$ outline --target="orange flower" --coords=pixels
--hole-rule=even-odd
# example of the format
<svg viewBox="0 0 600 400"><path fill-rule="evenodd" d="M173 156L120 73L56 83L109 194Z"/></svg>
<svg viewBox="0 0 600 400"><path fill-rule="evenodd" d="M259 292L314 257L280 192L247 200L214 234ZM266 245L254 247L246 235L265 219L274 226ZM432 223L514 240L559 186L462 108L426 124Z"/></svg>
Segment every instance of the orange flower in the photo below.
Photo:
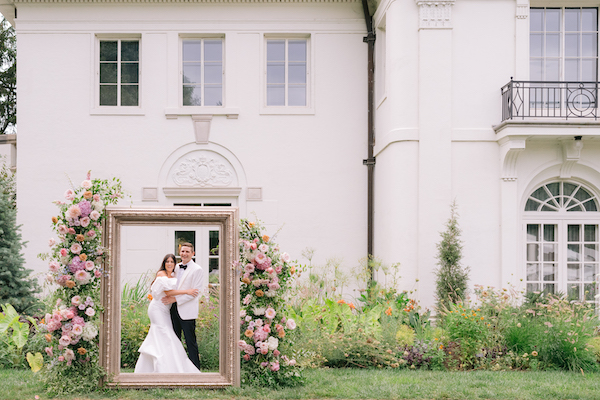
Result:
<svg viewBox="0 0 600 400"><path fill-rule="evenodd" d="M278 336L281 338L283 338L285 335L286 334L284 330L283 329L279 331L278 332Z"/></svg>
<svg viewBox="0 0 600 400"><path fill-rule="evenodd" d="M253 222L249 222L248 224L250 228L254 227L255 224Z"/></svg>
<svg viewBox="0 0 600 400"><path fill-rule="evenodd" d="M295 272L295 266L291 266L290 271L291 274L294 274Z"/></svg>
<svg viewBox="0 0 600 400"><path fill-rule="evenodd" d="M250 338L254 335L253 331L248 329L249 330L244 331L246 332L244 333L246 337Z"/></svg>
<svg viewBox="0 0 600 400"><path fill-rule="evenodd" d="M355 309L356 308L354 304L352 302L348 303L348 304L351 309Z"/></svg>
<svg viewBox="0 0 600 400"><path fill-rule="evenodd" d="M54 216L52 217L52 221L55 225L58 221L58 218Z"/></svg>
<svg viewBox="0 0 600 400"><path fill-rule="evenodd" d="M87 351L85 348L81 347L77 349L78 354L83 355L84 355L88 352Z"/></svg>
<svg viewBox="0 0 600 400"><path fill-rule="evenodd" d="M76 284L75 283L75 282L71 280L67 280L65 283L65 287L66 286L71 289L72 288L74 288Z"/></svg>
<svg viewBox="0 0 600 400"><path fill-rule="evenodd" d="M270 240L269 236L265 235L264 236L263 234L262 239L265 243L269 242L269 238Z"/></svg>
<svg viewBox="0 0 600 400"><path fill-rule="evenodd" d="M76 240L80 242L86 241L85 240L85 236L81 234L77 234L79 235L76 235Z"/></svg>
<svg viewBox="0 0 600 400"><path fill-rule="evenodd" d="M83 195L84 198L89 199L93 197L93 195L91 191L85 191Z"/></svg>
<svg viewBox="0 0 600 400"><path fill-rule="evenodd" d="M336 302L339 304L346 304L345 300L343 299L341 299Z"/></svg>
<svg viewBox="0 0 600 400"><path fill-rule="evenodd" d="M264 292L262 290L258 289L255 293L257 297L261 297L264 296Z"/></svg>
<svg viewBox="0 0 600 400"><path fill-rule="evenodd" d="M392 314L392 309L393 308L389 307L388 308L385 312L386 315L391 316Z"/></svg>
<svg viewBox="0 0 600 400"><path fill-rule="evenodd" d="M148 300L152 301L153 299L153 298L152 294L148 294L147 296Z"/></svg>
<svg viewBox="0 0 600 400"><path fill-rule="evenodd" d="M51 342L52 340L52 335L50 334L45 334L44 336L47 342Z"/></svg>
<svg viewBox="0 0 600 400"><path fill-rule="evenodd" d="M87 255L84 253L83 253L79 255L80 260L82 261L86 261L87 259Z"/></svg>
<svg viewBox="0 0 600 400"><path fill-rule="evenodd" d="M242 280L242 282L248 285L252 282L251 281L248 277L244 277Z"/></svg>

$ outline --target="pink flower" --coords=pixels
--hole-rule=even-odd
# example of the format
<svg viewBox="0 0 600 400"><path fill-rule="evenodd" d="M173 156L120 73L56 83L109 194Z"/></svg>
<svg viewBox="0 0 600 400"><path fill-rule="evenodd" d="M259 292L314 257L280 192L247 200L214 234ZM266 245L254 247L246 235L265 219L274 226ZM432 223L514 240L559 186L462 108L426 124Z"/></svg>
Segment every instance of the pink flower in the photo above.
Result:
<svg viewBox="0 0 600 400"><path fill-rule="evenodd" d="M63 225L59 225L58 228L58 233L62 235L66 234L68 233L68 229L67 226Z"/></svg>
<svg viewBox="0 0 600 400"><path fill-rule="evenodd" d="M74 254L79 254L82 250L82 246L78 243L74 243L70 248L71 252Z"/></svg>
<svg viewBox="0 0 600 400"><path fill-rule="evenodd" d="M248 346L247 344L244 340L239 340L238 342L238 346L240 350L246 350L244 349Z"/></svg>
<svg viewBox="0 0 600 400"><path fill-rule="evenodd" d="M268 245L264 244L261 244L258 248L261 252L265 253L267 252L269 248Z"/></svg>
<svg viewBox="0 0 600 400"><path fill-rule="evenodd" d="M250 250L251 244L249 241L245 240L243 241L244 249L248 250L249 248Z"/></svg>
<svg viewBox="0 0 600 400"><path fill-rule="evenodd" d="M270 290L276 290L280 289L280 285L276 282L273 282L267 285Z"/></svg>
<svg viewBox="0 0 600 400"><path fill-rule="evenodd" d="M289 361L288 364L290 366L294 366L296 363L296 361L297 360L293 359Z"/></svg>
<svg viewBox="0 0 600 400"><path fill-rule="evenodd" d="M92 182L89 180L84 180L81 184L81 186L85 189L90 189L92 186Z"/></svg>
<svg viewBox="0 0 600 400"><path fill-rule="evenodd" d="M91 271L95 268L95 264L91 261L86 261L85 264L85 268L87 271Z"/></svg>
<svg viewBox="0 0 600 400"><path fill-rule="evenodd" d="M68 254L68 250L64 248L61 248L60 251L60 256L63 257L67 256Z"/></svg>
<svg viewBox="0 0 600 400"><path fill-rule="evenodd" d="M69 189L65 192L64 196L66 200L71 201L74 199L75 195L74 191L70 189Z"/></svg>
<svg viewBox="0 0 600 400"><path fill-rule="evenodd" d="M89 217L84 217L80 219L80 223L82 227L86 227L90 224L90 220L91 221Z"/></svg>
<svg viewBox="0 0 600 400"><path fill-rule="evenodd" d="M273 274L275 272L273 268L272 267L268 267L265 271L269 274Z"/></svg>
<svg viewBox="0 0 600 400"><path fill-rule="evenodd" d="M252 297L251 295L247 295L243 300L243 304L246 305L248 305L251 301Z"/></svg>
<svg viewBox="0 0 600 400"><path fill-rule="evenodd" d="M262 367L266 367L270 364L267 362L262 362L261 365Z"/></svg>
<svg viewBox="0 0 600 400"><path fill-rule="evenodd" d="M266 318L271 319L275 318L276 314L276 311L272 308L270 307L266 309L265 314Z"/></svg>
<svg viewBox="0 0 600 400"><path fill-rule="evenodd" d="M82 335L83 331L83 327L80 325L76 325L78 324L74 325L72 331L74 334L79 336Z"/></svg>
<svg viewBox="0 0 600 400"><path fill-rule="evenodd" d="M250 356L249 354L245 354L243 357L243 358L245 361L249 361L250 360Z"/></svg>
<svg viewBox="0 0 600 400"><path fill-rule="evenodd" d="M282 325L278 324L276 324L275 327L276 331L280 331L284 329Z"/></svg>
<svg viewBox="0 0 600 400"><path fill-rule="evenodd" d="M260 252L258 253L257 253L254 259L254 261L258 264L262 264L266 262L267 258L265 254Z"/></svg>
<svg viewBox="0 0 600 400"><path fill-rule="evenodd" d="M60 345L64 346L68 346L70 344L71 338L67 335L63 335L59 340Z"/></svg>
<svg viewBox="0 0 600 400"><path fill-rule="evenodd" d="M84 284L89 283L90 279L91 281L91 277L90 275L87 271L83 270L80 270L75 273L75 279L81 283Z"/></svg>
<svg viewBox="0 0 600 400"><path fill-rule="evenodd" d="M254 272L255 268L253 264L249 263L244 267L244 271L247 273L251 273Z"/></svg>
<svg viewBox="0 0 600 400"><path fill-rule="evenodd" d="M275 271L277 274L281 274L283 267L281 265L277 265L279 266L276 266Z"/></svg>
<svg viewBox="0 0 600 400"><path fill-rule="evenodd" d="M290 261L290 257L288 253L284 252L285 253L282 253L280 257L281 261L286 262L284 263L288 263Z"/></svg>
<svg viewBox="0 0 600 400"><path fill-rule="evenodd" d="M78 205L73 205L67 210L66 214L67 218L71 219L75 219L79 217L81 215L81 211Z"/></svg>
<svg viewBox="0 0 600 400"><path fill-rule="evenodd" d="M256 250L257 248L257 247L256 243L251 243L250 247L252 250Z"/></svg>
<svg viewBox="0 0 600 400"><path fill-rule="evenodd" d="M66 360L68 361L72 361L75 357L73 350L69 349L66 349L64 355Z"/></svg>
<svg viewBox="0 0 600 400"><path fill-rule="evenodd" d="M99 194L95 194L94 196L93 194L93 199L95 202L99 202L100 200L100 196Z"/></svg>
<svg viewBox="0 0 600 400"><path fill-rule="evenodd" d="M269 335L268 336L268 332L267 332L262 329L256 329L255 333L254 334L254 340L257 341L263 341L267 339Z"/></svg>
<svg viewBox="0 0 600 400"><path fill-rule="evenodd" d="M87 232L86 235L89 239L92 239L96 237L96 232L93 230L91 230Z"/></svg>
<svg viewBox="0 0 600 400"><path fill-rule="evenodd" d="M97 270L94 271L94 275L97 279L98 278L102 275L101 271Z"/></svg>
<svg viewBox="0 0 600 400"><path fill-rule="evenodd" d="M51 261L49 265L49 270L53 272L57 272L60 268L60 264L56 261Z"/></svg>
<svg viewBox="0 0 600 400"><path fill-rule="evenodd" d="M279 362L275 361L277 362L271 362L270 365L270 370L274 372L278 371L280 368Z"/></svg>
<svg viewBox="0 0 600 400"><path fill-rule="evenodd" d="M53 357L53 348L52 346L50 347L45 347L45 352L49 355L47 356Z"/></svg>
<svg viewBox="0 0 600 400"><path fill-rule="evenodd" d="M286 322L286 327L289 329L294 330L296 328L296 324L294 320L292 319L288 319Z"/></svg>
<svg viewBox="0 0 600 400"><path fill-rule="evenodd" d="M100 213L97 211L95 210L91 212L89 216L92 220L97 221L100 217Z"/></svg>
<svg viewBox="0 0 600 400"><path fill-rule="evenodd" d="M281 354L279 350L274 350L273 353L273 355L277 357Z"/></svg>
<svg viewBox="0 0 600 400"><path fill-rule="evenodd" d="M68 228L68 229L67 233L71 234L75 234L76 233L74 228Z"/></svg>
<svg viewBox="0 0 600 400"><path fill-rule="evenodd" d="M77 305L81 304L81 298L78 294L71 299L71 304L75 306L79 306Z"/></svg>
<svg viewBox="0 0 600 400"><path fill-rule="evenodd" d="M51 247L55 245L56 244L56 240L54 238L50 238L48 242L49 247Z"/></svg>
<svg viewBox="0 0 600 400"><path fill-rule="evenodd" d="M62 355L58 357L58 361L61 362L65 361L64 360L64 358Z"/></svg>
<svg viewBox="0 0 600 400"><path fill-rule="evenodd" d="M85 310L85 314L91 317L95 315L95 310L93 308L89 307Z"/></svg>

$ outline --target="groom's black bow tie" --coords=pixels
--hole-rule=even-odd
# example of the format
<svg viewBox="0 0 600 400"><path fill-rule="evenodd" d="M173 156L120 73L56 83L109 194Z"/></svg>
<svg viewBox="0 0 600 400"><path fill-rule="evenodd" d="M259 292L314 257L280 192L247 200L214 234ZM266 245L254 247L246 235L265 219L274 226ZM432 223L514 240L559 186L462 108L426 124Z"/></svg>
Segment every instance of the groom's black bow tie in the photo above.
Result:
<svg viewBox="0 0 600 400"><path fill-rule="evenodd" d="M186 264L180 264L180 269L187 270L185 269L189 266Z"/></svg>

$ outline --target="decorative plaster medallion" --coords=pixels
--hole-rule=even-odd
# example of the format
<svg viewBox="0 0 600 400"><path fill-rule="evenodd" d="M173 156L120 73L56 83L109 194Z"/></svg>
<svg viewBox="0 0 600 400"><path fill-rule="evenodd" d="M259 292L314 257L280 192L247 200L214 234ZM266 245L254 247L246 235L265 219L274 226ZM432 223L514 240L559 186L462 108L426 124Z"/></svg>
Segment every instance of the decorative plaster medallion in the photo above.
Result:
<svg viewBox="0 0 600 400"><path fill-rule="evenodd" d="M420 20L419 29L436 29L451 28L452 26L451 13L455 0L448 0L430 1L416 0L416 2L419 7L419 16Z"/></svg>
<svg viewBox="0 0 600 400"><path fill-rule="evenodd" d="M216 158L204 155L188 155L177 161L173 167L170 174L173 182L178 186L199 187L225 187L232 184L236 175L231 165Z"/></svg>

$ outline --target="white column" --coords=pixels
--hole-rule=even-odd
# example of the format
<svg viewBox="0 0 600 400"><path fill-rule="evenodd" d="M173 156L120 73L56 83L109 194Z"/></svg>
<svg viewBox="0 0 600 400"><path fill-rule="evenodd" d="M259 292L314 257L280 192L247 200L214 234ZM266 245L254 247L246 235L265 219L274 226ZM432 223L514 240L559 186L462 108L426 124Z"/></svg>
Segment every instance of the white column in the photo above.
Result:
<svg viewBox="0 0 600 400"><path fill-rule="evenodd" d="M529 14L530 4L529 0L516 0L516 11L515 34L515 67L514 80L529 80Z"/></svg>

